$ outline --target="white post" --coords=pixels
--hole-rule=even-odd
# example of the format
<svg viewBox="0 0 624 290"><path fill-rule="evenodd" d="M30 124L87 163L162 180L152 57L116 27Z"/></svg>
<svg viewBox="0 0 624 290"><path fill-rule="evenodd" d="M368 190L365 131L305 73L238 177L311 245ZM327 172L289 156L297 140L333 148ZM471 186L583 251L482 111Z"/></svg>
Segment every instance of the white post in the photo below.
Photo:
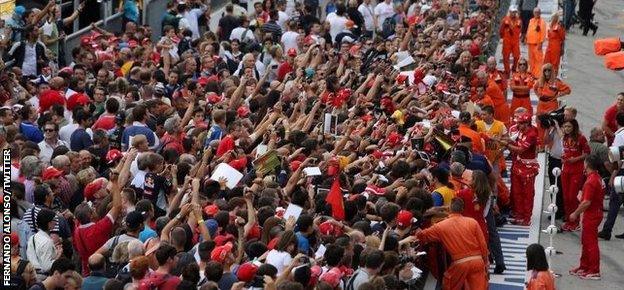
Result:
<svg viewBox="0 0 624 290"><path fill-rule="evenodd" d="M80 13L77 18L73 23L73 32L77 32L80 28L79 29L80 16L81 18ZM73 10L76 11L79 7L79 0L74 0L73 3Z"/></svg>
<svg viewBox="0 0 624 290"><path fill-rule="evenodd" d="M557 196L559 189L556 184L558 179L561 174L561 169L557 167L552 169L552 173L555 178L555 184L551 185L547 191L550 195L551 199L551 203L548 205L548 209L543 212L550 215L550 225L544 230L542 232L549 235L549 245L546 249L546 255L548 260L549 268L552 269L553 267L553 258L556 254L556 250L554 246L554 237L557 233L558 229L555 223L555 218L558 208L556 204Z"/></svg>

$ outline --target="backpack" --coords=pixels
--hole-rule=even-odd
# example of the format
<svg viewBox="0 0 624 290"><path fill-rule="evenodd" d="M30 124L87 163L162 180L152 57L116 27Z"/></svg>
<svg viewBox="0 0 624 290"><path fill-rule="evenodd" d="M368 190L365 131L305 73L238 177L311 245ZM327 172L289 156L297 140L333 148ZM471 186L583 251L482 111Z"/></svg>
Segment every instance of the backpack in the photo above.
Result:
<svg viewBox="0 0 624 290"><path fill-rule="evenodd" d="M115 277L115 275L126 265L121 265L120 263L116 263L111 260L113 254L112 254L116 246L118 245L119 241L119 235L117 235L113 240L113 241L109 250L109 254L106 259L106 263L105 276L110 278L111 277Z"/></svg>
<svg viewBox="0 0 624 290"><path fill-rule="evenodd" d="M241 36L240 45L240 50L245 53L249 52L249 51L252 47L258 43L255 38L249 38L246 36L250 33L253 35L254 32L249 29L251 28L247 28L242 34Z"/></svg>
<svg viewBox="0 0 624 290"><path fill-rule="evenodd" d="M397 14L394 14L393 16L386 18L382 24L382 30L381 34L383 38L387 38L392 35L393 35L395 31L396 21L395 17L396 19Z"/></svg>
<svg viewBox="0 0 624 290"><path fill-rule="evenodd" d="M168 274L163 275L157 274L152 274L147 277L141 280L140 281L139 285L138 290L151 290L160 289L161 286L169 279L170 275Z"/></svg>
<svg viewBox="0 0 624 290"><path fill-rule="evenodd" d="M23 279L22 274L23 274L25 269L28 264L28 262L29 261L20 259L18 263L18 266L15 273L11 273L10 278L10 285L15 287L20 290L23 289L28 289L26 286L26 281Z"/></svg>

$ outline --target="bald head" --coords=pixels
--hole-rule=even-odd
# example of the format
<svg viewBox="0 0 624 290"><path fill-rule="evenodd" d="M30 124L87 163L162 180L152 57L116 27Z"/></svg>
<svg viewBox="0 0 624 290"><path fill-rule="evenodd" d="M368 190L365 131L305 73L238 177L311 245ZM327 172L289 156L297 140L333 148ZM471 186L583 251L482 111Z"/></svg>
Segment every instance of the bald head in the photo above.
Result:
<svg viewBox="0 0 624 290"><path fill-rule="evenodd" d="M63 87L65 82L63 78L58 76L52 78L49 83L51 89L56 90L58 90L62 88Z"/></svg>
<svg viewBox="0 0 624 290"><path fill-rule="evenodd" d="M103 255L98 253L95 253L89 257L88 262L89 269L93 272L94 271L103 271L105 268L105 259Z"/></svg>
<svg viewBox="0 0 624 290"><path fill-rule="evenodd" d="M59 170L69 169L68 168L71 164L69 157L65 155L60 155L58 156L57 156L51 160L51 165L55 168Z"/></svg>

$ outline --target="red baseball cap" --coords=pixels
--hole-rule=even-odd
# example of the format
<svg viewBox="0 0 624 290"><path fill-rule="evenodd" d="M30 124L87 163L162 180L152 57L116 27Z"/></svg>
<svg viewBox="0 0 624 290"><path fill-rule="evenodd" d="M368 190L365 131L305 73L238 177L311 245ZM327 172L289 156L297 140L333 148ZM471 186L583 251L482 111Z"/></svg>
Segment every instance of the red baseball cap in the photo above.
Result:
<svg viewBox="0 0 624 290"><path fill-rule="evenodd" d="M526 112L517 117L517 122L520 123L524 123L531 122L532 116L530 113Z"/></svg>
<svg viewBox="0 0 624 290"><path fill-rule="evenodd" d="M248 262L243 264L238 268L237 275L238 281L251 282L255 276L257 272L259 267L253 263L252 262Z"/></svg>
<svg viewBox="0 0 624 290"><path fill-rule="evenodd" d="M217 205L213 204L209 204L203 208L204 213L209 216L213 217L218 213L219 209Z"/></svg>
<svg viewBox="0 0 624 290"><path fill-rule="evenodd" d="M221 96L213 92L209 92L206 97L207 101L212 104L215 104L221 101Z"/></svg>
<svg viewBox="0 0 624 290"><path fill-rule="evenodd" d="M74 108L80 105L84 106L90 103L90 100L88 96L83 93L76 93L71 96L67 101L67 109L72 112Z"/></svg>
<svg viewBox="0 0 624 290"><path fill-rule="evenodd" d="M91 201L94 199L94 195L99 191L104 188L104 180L106 179L96 179L87 185L84 190L84 197L87 201Z"/></svg>
<svg viewBox="0 0 624 290"><path fill-rule="evenodd" d="M227 243L227 244L220 246L215 247L212 251L210 256L212 260L220 263L224 263L226 258L229 253L231 253L233 247L232 243Z"/></svg>
<svg viewBox="0 0 624 290"><path fill-rule="evenodd" d="M138 42L135 40L129 40L128 43L128 47L133 48L137 47L138 46Z"/></svg>
<svg viewBox="0 0 624 290"><path fill-rule="evenodd" d="M399 133L395 132L391 132L386 139L387 140L387 144L393 147L399 144L403 138Z"/></svg>
<svg viewBox="0 0 624 290"><path fill-rule="evenodd" d="M326 235L339 236L343 234L343 232L342 228L335 225L330 221L329 220L324 222L319 225L319 232L324 235Z"/></svg>
<svg viewBox="0 0 624 290"><path fill-rule="evenodd" d="M330 285L335 288L339 285L343 276L343 274L338 267L334 267L327 272L323 274L320 276L320 280Z"/></svg>
<svg viewBox="0 0 624 290"><path fill-rule="evenodd" d="M410 211L404 210L402 210L398 213L397 218L397 225L402 227L406 227L411 225L413 217L413 215Z"/></svg>
<svg viewBox="0 0 624 290"><path fill-rule="evenodd" d="M238 159L232 160L229 163L228 161L228 165L232 166L233 168L239 171L243 171L247 165L247 158L248 157L244 156Z"/></svg>
<svg viewBox="0 0 624 290"><path fill-rule="evenodd" d="M106 155L106 160L108 164L110 164L116 161L121 159L123 156L122 152L117 149L112 149L108 151Z"/></svg>
<svg viewBox="0 0 624 290"><path fill-rule="evenodd" d="M237 109L237 114L240 118L244 118L248 116L251 112L249 108L245 106L242 106Z"/></svg>
<svg viewBox="0 0 624 290"><path fill-rule="evenodd" d="M197 84L198 84L203 87L204 86L206 86L210 80L209 81L209 77L205 76L203 76L197 79Z"/></svg>
<svg viewBox="0 0 624 290"><path fill-rule="evenodd" d="M214 238L215 243L217 246L221 246L225 245L230 242L234 240L236 238L231 234L227 234L225 235L219 235Z"/></svg>
<svg viewBox="0 0 624 290"><path fill-rule="evenodd" d="M294 172L294 171L299 170L297 169L301 166L302 162L298 160L295 160L290 163L290 170Z"/></svg>
<svg viewBox="0 0 624 290"><path fill-rule="evenodd" d="M42 177L43 181L46 181L55 178L57 178L63 175L63 171L59 170L52 166L48 166L43 172Z"/></svg>

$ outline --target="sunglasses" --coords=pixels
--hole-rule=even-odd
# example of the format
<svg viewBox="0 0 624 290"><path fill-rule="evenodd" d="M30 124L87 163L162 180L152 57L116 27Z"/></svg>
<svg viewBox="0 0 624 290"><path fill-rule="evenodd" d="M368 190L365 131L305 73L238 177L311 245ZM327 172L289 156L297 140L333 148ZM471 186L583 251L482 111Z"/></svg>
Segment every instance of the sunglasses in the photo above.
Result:
<svg viewBox="0 0 624 290"><path fill-rule="evenodd" d="M54 132L57 130L53 129L44 129L45 132Z"/></svg>

